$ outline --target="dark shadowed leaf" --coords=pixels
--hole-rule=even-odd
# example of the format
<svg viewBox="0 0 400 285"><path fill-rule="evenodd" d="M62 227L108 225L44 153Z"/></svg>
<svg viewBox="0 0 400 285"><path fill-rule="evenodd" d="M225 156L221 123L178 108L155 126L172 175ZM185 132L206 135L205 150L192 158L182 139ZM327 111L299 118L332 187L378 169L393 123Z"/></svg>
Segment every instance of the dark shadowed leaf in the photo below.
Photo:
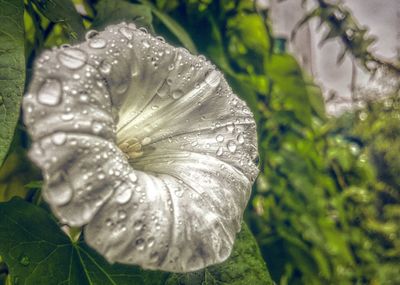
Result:
<svg viewBox="0 0 400 285"><path fill-rule="evenodd" d="M71 0L33 0L33 1L43 15L47 18L52 22L56 23L60 23L63 27L68 33L71 41L75 41L82 38L84 34L85 30L82 21L81 17L76 10Z"/></svg>
<svg viewBox="0 0 400 285"><path fill-rule="evenodd" d="M191 53L196 54L197 52L195 45L192 40L191 38L182 26L171 17L167 14L161 11L156 7L154 5L147 1L139 1L141 2L145 5L149 7L155 16L169 29L171 33L175 35L177 39L181 42L184 47L188 49Z"/></svg>
<svg viewBox="0 0 400 285"><path fill-rule="evenodd" d="M7 0L1 1L0 18L1 16L0 35L0 166L2 165L12 140L19 115L21 97L23 93L25 77L24 39L24 21L23 17L24 11L24 0L15 1Z"/></svg>
<svg viewBox="0 0 400 285"><path fill-rule="evenodd" d="M84 285L89 284L114 285L135 284L152 285L163 284L165 273L143 270L138 267L121 265L111 265L81 241L74 243L61 231L59 227L46 211L19 198L14 198L9 202L0 204L0 254L8 266L13 284L37 285L42 284L74 284Z"/></svg>

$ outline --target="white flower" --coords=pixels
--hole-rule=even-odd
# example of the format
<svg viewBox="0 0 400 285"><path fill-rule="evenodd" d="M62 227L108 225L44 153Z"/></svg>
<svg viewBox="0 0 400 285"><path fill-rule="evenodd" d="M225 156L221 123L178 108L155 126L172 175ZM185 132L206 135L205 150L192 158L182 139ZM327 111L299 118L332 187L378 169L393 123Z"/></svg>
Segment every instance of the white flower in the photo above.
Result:
<svg viewBox="0 0 400 285"><path fill-rule="evenodd" d="M43 196L62 223L72 226L84 226L84 236L87 243L103 255L108 261L139 265L145 268L179 272L193 271L225 260L230 254L236 234L240 229L242 216L258 171L255 160L257 156L256 127L252 114L244 102L234 95L220 72L202 56L193 56L185 49L175 48L131 24L123 23L107 27L103 32L88 31L85 42L75 46L65 46L45 52L37 59L32 80L23 104L25 122L33 141L30 157L42 169L45 180Z"/></svg>

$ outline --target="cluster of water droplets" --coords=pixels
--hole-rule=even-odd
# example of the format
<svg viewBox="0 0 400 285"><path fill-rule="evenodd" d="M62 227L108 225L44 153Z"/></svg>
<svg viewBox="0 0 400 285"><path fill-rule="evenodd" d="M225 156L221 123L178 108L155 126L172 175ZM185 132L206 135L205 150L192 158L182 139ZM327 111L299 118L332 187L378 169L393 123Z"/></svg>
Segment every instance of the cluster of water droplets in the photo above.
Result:
<svg viewBox="0 0 400 285"><path fill-rule="evenodd" d="M225 259L229 254L236 233L240 228L240 221L250 193L251 185L257 174L257 146L254 120L245 103L233 94L220 72L202 56L193 56L186 49L169 46L163 38L150 35L147 30L127 23L107 27L102 33L91 29L86 35L86 41L76 46L65 45L43 53L36 61L33 79L24 101L24 119L33 140L30 156L36 164L42 168L45 179L44 197L61 221L71 226L85 226L85 236L87 243L103 254L108 260L140 265L146 268L183 272L194 270ZM212 237L208 243L204 237L208 234Z"/></svg>

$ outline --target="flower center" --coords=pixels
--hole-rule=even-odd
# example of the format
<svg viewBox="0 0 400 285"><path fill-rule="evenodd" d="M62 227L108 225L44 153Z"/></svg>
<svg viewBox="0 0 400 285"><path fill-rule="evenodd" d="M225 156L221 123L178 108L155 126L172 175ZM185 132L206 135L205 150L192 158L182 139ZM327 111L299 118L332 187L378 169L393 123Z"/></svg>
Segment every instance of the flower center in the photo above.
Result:
<svg viewBox="0 0 400 285"><path fill-rule="evenodd" d="M132 139L129 139L119 143L118 145L119 149L123 152L128 159L135 159L141 157L143 154L142 145L139 141L139 140L135 138L130 138Z"/></svg>

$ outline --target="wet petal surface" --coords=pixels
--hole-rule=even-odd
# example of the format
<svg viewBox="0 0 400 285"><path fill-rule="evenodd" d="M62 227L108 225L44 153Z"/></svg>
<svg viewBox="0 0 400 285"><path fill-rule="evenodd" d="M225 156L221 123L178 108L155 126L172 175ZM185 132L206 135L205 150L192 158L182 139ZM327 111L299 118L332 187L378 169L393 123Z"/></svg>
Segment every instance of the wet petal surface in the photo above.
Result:
<svg viewBox="0 0 400 285"><path fill-rule="evenodd" d="M34 75L23 104L25 122L33 141L30 157L42 170L46 180L42 195L63 223L73 226L84 226L85 241L106 257L109 261L140 265L145 268L179 272L193 271L225 260L230 254L255 179L258 174L256 128L252 114L244 102L234 94L219 71L202 56L193 56L183 49L175 48L131 24L121 24L107 27L103 32L89 31L84 43L71 47L63 47L44 52L36 62Z"/></svg>

